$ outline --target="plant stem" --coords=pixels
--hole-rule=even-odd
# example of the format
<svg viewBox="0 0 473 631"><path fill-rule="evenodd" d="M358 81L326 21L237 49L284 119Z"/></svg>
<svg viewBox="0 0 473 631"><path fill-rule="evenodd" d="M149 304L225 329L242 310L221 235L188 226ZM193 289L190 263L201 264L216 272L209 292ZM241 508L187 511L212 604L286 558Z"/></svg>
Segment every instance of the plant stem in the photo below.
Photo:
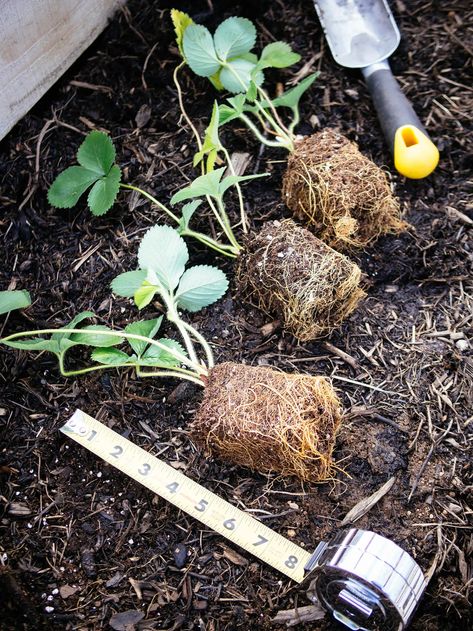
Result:
<svg viewBox="0 0 473 631"><path fill-rule="evenodd" d="M185 109L182 94L182 92L178 78L178 71L186 65L186 61L182 61L175 69L173 75L173 80L177 90L179 106L182 114L184 118L194 134L199 151L203 150L202 149L202 143L198 132L187 113Z"/></svg>
<svg viewBox="0 0 473 631"><path fill-rule="evenodd" d="M215 363L212 350L210 346L204 337L191 325L183 321L182 322L183 326L189 331L202 346L206 355L207 361L207 367L210 369L214 367Z"/></svg>
<svg viewBox="0 0 473 631"><path fill-rule="evenodd" d="M292 135L290 130L286 126L281 119L277 110L269 96L264 89L257 85L258 92L261 96L268 104L273 114L275 119L278 123L287 136L288 138L292 140Z"/></svg>
<svg viewBox="0 0 473 631"><path fill-rule="evenodd" d="M243 113L237 115L249 128L260 142L270 147L276 147L278 148L285 147L289 149L288 145L281 139L281 141L271 141L265 138L260 132L248 116Z"/></svg>
<svg viewBox="0 0 473 631"><path fill-rule="evenodd" d="M223 201L221 197L216 197L217 205L223 222L226 227L226 234L232 244L236 249L238 253L242 248L237 241L233 233L229 219L227 214L225 208Z"/></svg>
<svg viewBox="0 0 473 631"><path fill-rule="evenodd" d="M274 118L256 98L255 105L263 117L266 118L275 131L277 136L280 137L283 145L292 148L293 142L289 131L281 120L277 112L268 95L260 88L256 86L259 93L267 102L274 115ZM239 75L234 70L231 64L224 64L226 68L230 70L230 71L241 85L246 94L247 87Z"/></svg>
<svg viewBox="0 0 473 631"><path fill-rule="evenodd" d="M248 222L244 206L243 198L241 188L239 182L235 182L235 187L237 191L239 201L240 215L242 228L244 233L247 234L248 232ZM226 148L222 146L222 150L224 154L230 171L233 176L237 176L230 156Z"/></svg>
<svg viewBox="0 0 473 631"><path fill-rule="evenodd" d="M170 210L163 204L153 196L140 188L132 185L120 183L120 187L122 188L135 191L139 193L156 205L178 224L180 223L179 218Z"/></svg>
<svg viewBox="0 0 473 631"><path fill-rule="evenodd" d="M289 126L289 130L292 136L294 137L294 129L298 123L299 123L300 119L299 109L296 107L291 109L293 109L293 118Z"/></svg>
<svg viewBox="0 0 473 631"><path fill-rule="evenodd" d="M137 376L142 377L173 377L190 381L202 387L206 384L204 384L203 380L190 374L184 374L180 372L176 372L175 370L162 371L154 372L144 372L137 366L136 371Z"/></svg>
<svg viewBox="0 0 473 631"><path fill-rule="evenodd" d="M113 368L129 367L133 367L136 365L132 363L125 363L110 365L102 364L104 365L96 365L81 369L75 370L65 370L65 355L63 354L58 355L59 365L61 375L66 377L77 376L100 370L103 370Z"/></svg>
<svg viewBox="0 0 473 631"><path fill-rule="evenodd" d="M187 236L195 238L208 247L214 250L223 255L227 256L231 258L236 258L238 251L234 246L230 245L225 245L221 244L213 239L201 233L189 229L185 229L179 232L181 236Z"/></svg>
<svg viewBox="0 0 473 631"><path fill-rule="evenodd" d="M100 330L100 335L120 337L145 342L158 348L175 357L178 362L188 366L198 376L207 374L207 370L199 363L193 361L177 350L161 343L157 340L144 336L138 334L134 334L122 331L110 330L108 331ZM87 332L88 330L71 328L66 328L50 329L44 329L28 331L24 331L10 335L4 338L0 339L0 343L6 343L25 336L37 336L45 334L65 333L70 334L74 334Z"/></svg>

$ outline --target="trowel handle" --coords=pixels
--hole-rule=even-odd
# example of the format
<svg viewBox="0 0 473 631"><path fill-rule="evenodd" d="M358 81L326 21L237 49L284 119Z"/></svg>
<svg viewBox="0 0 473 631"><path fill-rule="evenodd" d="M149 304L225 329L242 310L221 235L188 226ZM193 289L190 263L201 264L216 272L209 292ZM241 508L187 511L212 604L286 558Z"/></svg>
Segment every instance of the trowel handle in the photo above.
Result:
<svg viewBox="0 0 473 631"><path fill-rule="evenodd" d="M439 155L438 149L430 139L427 133L391 71L388 63L386 61L361 69L371 94L386 139L393 155L396 169L403 175L409 178L418 179L426 177L434 170L438 163Z"/></svg>

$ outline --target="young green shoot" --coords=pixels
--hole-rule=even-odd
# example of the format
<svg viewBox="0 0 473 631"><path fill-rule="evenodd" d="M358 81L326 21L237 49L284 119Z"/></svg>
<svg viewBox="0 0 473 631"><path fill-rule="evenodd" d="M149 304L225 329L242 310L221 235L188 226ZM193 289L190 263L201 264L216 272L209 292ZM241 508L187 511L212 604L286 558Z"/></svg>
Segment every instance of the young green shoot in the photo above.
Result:
<svg viewBox="0 0 473 631"><path fill-rule="evenodd" d="M256 29L252 22L246 18L234 17L228 18L218 26L213 36L203 25L195 24L188 15L179 12L180 16L178 37L180 41L179 49L184 60L196 75L208 78L217 90L225 90L237 96L227 99L227 103L219 106L220 125L239 117L261 142L270 147L285 147L289 152L293 150L296 137L294 130L300 119L299 102L302 95L312 84L317 77L317 73L308 76L296 86L273 100L263 88L265 69L289 67L300 60L300 56L292 51L288 43L277 41L266 45L259 57L251 51L256 43ZM278 107L291 109L290 121L286 124L278 113Z"/></svg>
<svg viewBox="0 0 473 631"><path fill-rule="evenodd" d="M57 176L48 191L48 199L52 206L59 208L73 208L83 194L88 191L87 203L92 214L99 216L105 214L114 204L120 189L132 190L140 194L164 212L176 225L180 235L194 238L213 250L230 257L236 257L241 248L235 237L221 198L217 207L211 196L206 196L211 203L212 210L229 243L222 243L203 233L192 229L189 224L192 216L201 202L193 202L182 207L180 217L148 192L134 185L121 182L121 168L115 163L116 151L112 141L106 133L92 130L86 137L77 152L77 160L79 164L67 168ZM240 182L260 176L240 176L230 175L232 185L239 185ZM217 108L213 126L218 125L219 116Z"/></svg>
<svg viewBox="0 0 473 631"><path fill-rule="evenodd" d="M185 268L189 257L186 244L177 231L167 226L154 226L145 235L139 247L138 261L140 266L138 270L121 274L112 281L112 290L118 295L125 297L134 297L135 304L141 309L148 306L157 293L161 298L167 320L175 326L185 345L169 338L156 338L164 317L132 322L122 330L113 330L103 325L78 326L85 320L96 316L90 311L81 312L65 327L59 329L49 328L15 333L0 340L5 345L22 350L51 352L57 357L61 374L69 377L111 368L134 368L138 377L177 377L202 385L214 364L213 351L203 335L181 317L180 311L196 312L218 300L227 290L228 282L223 272L216 268L202 265ZM66 354L75 346L94 348L91 354L92 365L76 369L67 369L66 364ZM205 359L200 358L197 346L203 351ZM128 349L116 348L126 343Z"/></svg>
<svg viewBox="0 0 473 631"><path fill-rule="evenodd" d="M205 132L203 142L199 133L186 111L182 91L179 80L180 70L186 65L183 49L183 35L187 27L194 23L192 19L185 13L172 8L171 15L176 35L176 42L183 61L174 69L173 80L176 87L180 109L183 116L193 133L198 149L194 157L194 166L201 165L201 174L204 175L214 169L215 163L222 164L222 160L219 155L220 151L224 155L224 160L231 175L236 175L233 163L227 150L220 142L219 133L220 119L218 102L214 103L210 122ZM248 233L248 225L240 183L236 180L235 185L238 197L240 213L240 221L244 233ZM208 199L209 204L213 209L212 201ZM203 160L204 156L207 156L207 160Z"/></svg>

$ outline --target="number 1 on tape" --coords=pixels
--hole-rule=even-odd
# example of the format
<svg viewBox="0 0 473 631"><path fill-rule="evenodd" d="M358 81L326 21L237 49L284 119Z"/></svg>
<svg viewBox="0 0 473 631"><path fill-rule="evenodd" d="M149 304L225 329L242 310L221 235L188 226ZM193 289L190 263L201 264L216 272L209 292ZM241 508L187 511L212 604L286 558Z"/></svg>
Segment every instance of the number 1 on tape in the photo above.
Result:
<svg viewBox="0 0 473 631"><path fill-rule="evenodd" d="M107 427L81 410L77 410L70 420L61 428L62 432L101 458L144 486L220 534L297 582L304 580L304 568L311 557L310 553L194 481Z"/></svg>

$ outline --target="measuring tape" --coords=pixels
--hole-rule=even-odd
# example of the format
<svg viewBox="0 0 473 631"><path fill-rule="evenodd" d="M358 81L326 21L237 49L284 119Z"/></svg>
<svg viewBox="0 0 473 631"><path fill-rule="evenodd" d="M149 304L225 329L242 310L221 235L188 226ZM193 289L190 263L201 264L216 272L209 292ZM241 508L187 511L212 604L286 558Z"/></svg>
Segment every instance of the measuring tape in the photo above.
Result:
<svg viewBox="0 0 473 631"><path fill-rule="evenodd" d="M313 554L305 550L223 499L115 432L82 411L77 410L67 424L62 427L61 431L98 456L144 486L220 534L297 582L302 582L305 574L304 569Z"/></svg>
<svg viewBox="0 0 473 631"><path fill-rule="evenodd" d="M412 557L393 542L373 532L353 528L339 533L329 542L320 542L314 552L309 552L273 530L115 432L81 410L77 410L62 428L62 432L104 460L166 500L293 580L300 583L309 575L313 579L308 592L309 598L326 608L336 619L349 628L370 631L376 629L400 631L407 626L426 586L422 571Z"/></svg>

